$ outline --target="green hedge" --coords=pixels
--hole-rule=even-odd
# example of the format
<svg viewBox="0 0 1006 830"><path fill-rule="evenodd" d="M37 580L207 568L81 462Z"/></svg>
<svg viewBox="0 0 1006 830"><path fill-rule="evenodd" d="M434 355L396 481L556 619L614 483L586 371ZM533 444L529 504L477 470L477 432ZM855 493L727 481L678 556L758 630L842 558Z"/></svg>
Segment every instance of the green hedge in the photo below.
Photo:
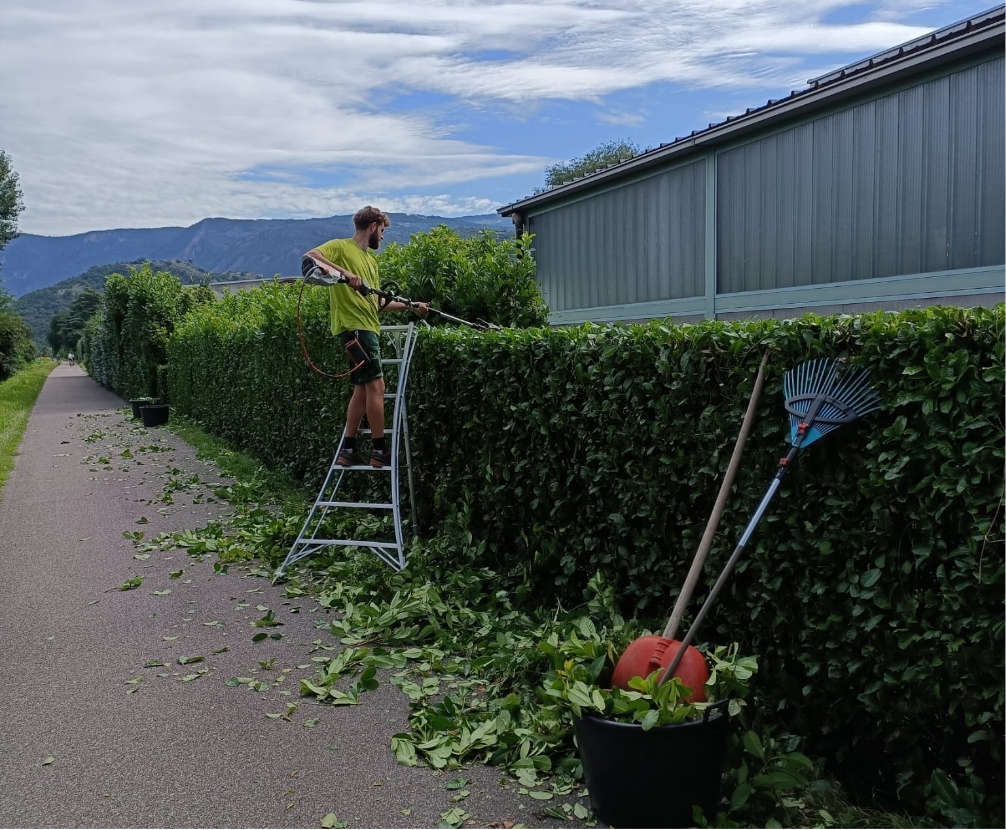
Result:
<svg viewBox="0 0 1006 830"><path fill-rule="evenodd" d="M483 560L493 564L537 603L580 601L587 578L600 570L617 586L625 611L655 618L666 615L697 544L731 452L759 360L767 348L773 352L759 415L706 573L718 573L787 446L788 427L780 389L784 372L806 358L846 354L870 371L884 409L811 445L795 464L702 633L710 641L738 641L764 665L763 704L851 773L914 801L937 766L1002 792L1003 616L1003 306L993 310L948 308L790 321L564 328L484 334L446 329L422 332L410 384L411 428L425 519L447 532L471 533ZM193 311L178 327L168 349L173 405L248 451L317 485L342 429L348 385L312 375L299 354L294 323L295 289L277 284ZM307 290L305 331L314 362L341 370L343 360L326 329L324 292Z"/></svg>
<svg viewBox="0 0 1006 830"><path fill-rule="evenodd" d="M130 275L112 274L107 279L101 308L85 324L80 348L81 356L93 378L124 398L147 396L168 400L166 346L176 323L191 309L214 300L213 291L205 286L182 286L177 277L167 272L153 272L148 262L140 267L131 269Z"/></svg>
<svg viewBox="0 0 1006 830"><path fill-rule="evenodd" d="M806 358L848 353L870 371L885 408L809 447L794 466L702 633L715 643L740 639L746 652L758 654L773 687L762 690L783 721L867 784L917 800L932 768L975 772L1001 794L1003 671L1003 311L948 309L778 322L566 329L476 338L448 332L424 340L414 372L413 409L424 480L455 525L471 532L504 573L517 572L531 594L554 590L573 603L592 572L600 569L616 584L626 612L664 617L696 547L731 452L760 356L770 346L774 351L765 396L732 498L706 569L710 580L723 566L787 445L789 431L780 388L784 371Z"/></svg>
<svg viewBox="0 0 1006 830"><path fill-rule="evenodd" d="M196 309L178 324L168 348L168 379L175 411L200 421L213 433L232 442L275 469L282 469L316 487L327 469L343 427L348 396L348 381L334 382L311 371L304 360L299 347L296 323L297 287L272 282L254 291L225 295L220 301ZM329 331L327 288L306 287L302 312L305 339L313 362L325 371L338 373L346 370L346 359Z"/></svg>

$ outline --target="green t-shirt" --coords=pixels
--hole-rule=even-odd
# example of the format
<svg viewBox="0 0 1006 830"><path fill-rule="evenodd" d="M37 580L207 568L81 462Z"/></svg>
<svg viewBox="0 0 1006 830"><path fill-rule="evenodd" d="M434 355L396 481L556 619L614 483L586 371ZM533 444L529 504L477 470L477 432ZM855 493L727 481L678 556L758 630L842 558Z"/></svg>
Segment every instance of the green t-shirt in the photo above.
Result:
<svg viewBox="0 0 1006 830"><path fill-rule="evenodd" d="M373 294L365 297L345 283L329 287L330 299L331 329L334 336L346 331L363 330L379 332L380 326L378 319L378 297ZM316 248L329 261L343 267L362 278L370 288L380 289L377 259L369 250L364 251L359 248L353 238L330 240Z"/></svg>

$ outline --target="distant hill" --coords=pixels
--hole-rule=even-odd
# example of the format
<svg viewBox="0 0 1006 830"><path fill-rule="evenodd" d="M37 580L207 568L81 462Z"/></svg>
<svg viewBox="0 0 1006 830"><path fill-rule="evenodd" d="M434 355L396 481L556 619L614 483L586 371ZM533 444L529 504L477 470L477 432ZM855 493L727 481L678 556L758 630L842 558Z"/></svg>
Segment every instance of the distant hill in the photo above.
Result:
<svg viewBox="0 0 1006 830"><path fill-rule="evenodd" d="M69 310L75 298L88 288L104 291L106 278L112 273L129 274L131 267L138 267L144 260L137 260L133 262L121 262L91 267L82 274L25 294L15 301L14 308L32 329L34 342L44 349L46 336L52 318L55 314ZM240 272L214 273L203 270L187 262L175 261L151 261L152 271L173 273L184 284L198 284L204 282L222 282L257 278L259 275Z"/></svg>
<svg viewBox="0 0 1006 830"><path fill-rule="evenodd" d="M96 231L64 237L52 237L24 234L10 242L0 254L0 280L6 290L18 297L84 273L95 266L144 260L167 262L186 261L199 268L212 273L242 272L258 277L299 274L301 253L328 239L351 236L353 231L351 214L316 219L238 220L210 217L186 228L127 229ZM385 242L408 242L412 234L444 224L466 237L485 228L507 233L512 231L511 221L494 214L454 218L404 214L389 214L392 223L384 238Z"/></svg>

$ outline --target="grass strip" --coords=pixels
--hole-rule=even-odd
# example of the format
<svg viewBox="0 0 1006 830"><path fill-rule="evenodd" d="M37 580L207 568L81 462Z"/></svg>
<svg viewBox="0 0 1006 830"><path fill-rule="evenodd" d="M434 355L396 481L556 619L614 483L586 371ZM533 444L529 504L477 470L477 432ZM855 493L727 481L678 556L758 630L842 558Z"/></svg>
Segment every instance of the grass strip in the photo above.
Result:
<svg viewBox="0 0 1006 830"><path fill-rule="evenodd" d="M14 465L14 457L24 435L28 420L37 398L46 379L56 364L48 359L39 359L12 377L0 383L0 496Z"/></svg>

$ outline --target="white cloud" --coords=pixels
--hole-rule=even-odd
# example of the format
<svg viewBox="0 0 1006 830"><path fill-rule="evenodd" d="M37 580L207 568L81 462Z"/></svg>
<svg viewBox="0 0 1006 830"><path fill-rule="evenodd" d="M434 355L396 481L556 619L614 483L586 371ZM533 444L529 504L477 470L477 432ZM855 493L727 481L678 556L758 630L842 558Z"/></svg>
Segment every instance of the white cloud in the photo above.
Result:
<svg viewBox="0 0 1006 830"><path fill-rule="evenodd" d="M638 127L645 123L646 117L646 112L639 112L613 111L609 110L600 112L597 117L603 123L611 124L617 126Z"/></svg>
<svg viewBox="0 0 1006 830"><path fill-rule="evenodd" d="M607 94L668 82L689 89L799 88L820 55L848 54L850 60L917 36L926 30L898 22L933 3L922 0L883 0L861 25L823 23L829 14L854 4L837 0L660 0L629 7L621 0L526 0L497 4L489 0L388 0L381 4L317 0L164 0L158 4L115 0L6 0L0 40L0 146L11 154L25 193L24 231L63 234L101 227L188 224L208 215L243 217L322 215L353 210L362 201L379 201L390 210L453 214L492 210L487 181L539 173L553 158L508 149L501 135L487 141L463 140L454 125L467 114L503 113L508 118L561 101L602 103ZM599 116L615 125L640 125L643 109ZM442 103L408 108L395 102L395 95L437 96Z"/></svg>

